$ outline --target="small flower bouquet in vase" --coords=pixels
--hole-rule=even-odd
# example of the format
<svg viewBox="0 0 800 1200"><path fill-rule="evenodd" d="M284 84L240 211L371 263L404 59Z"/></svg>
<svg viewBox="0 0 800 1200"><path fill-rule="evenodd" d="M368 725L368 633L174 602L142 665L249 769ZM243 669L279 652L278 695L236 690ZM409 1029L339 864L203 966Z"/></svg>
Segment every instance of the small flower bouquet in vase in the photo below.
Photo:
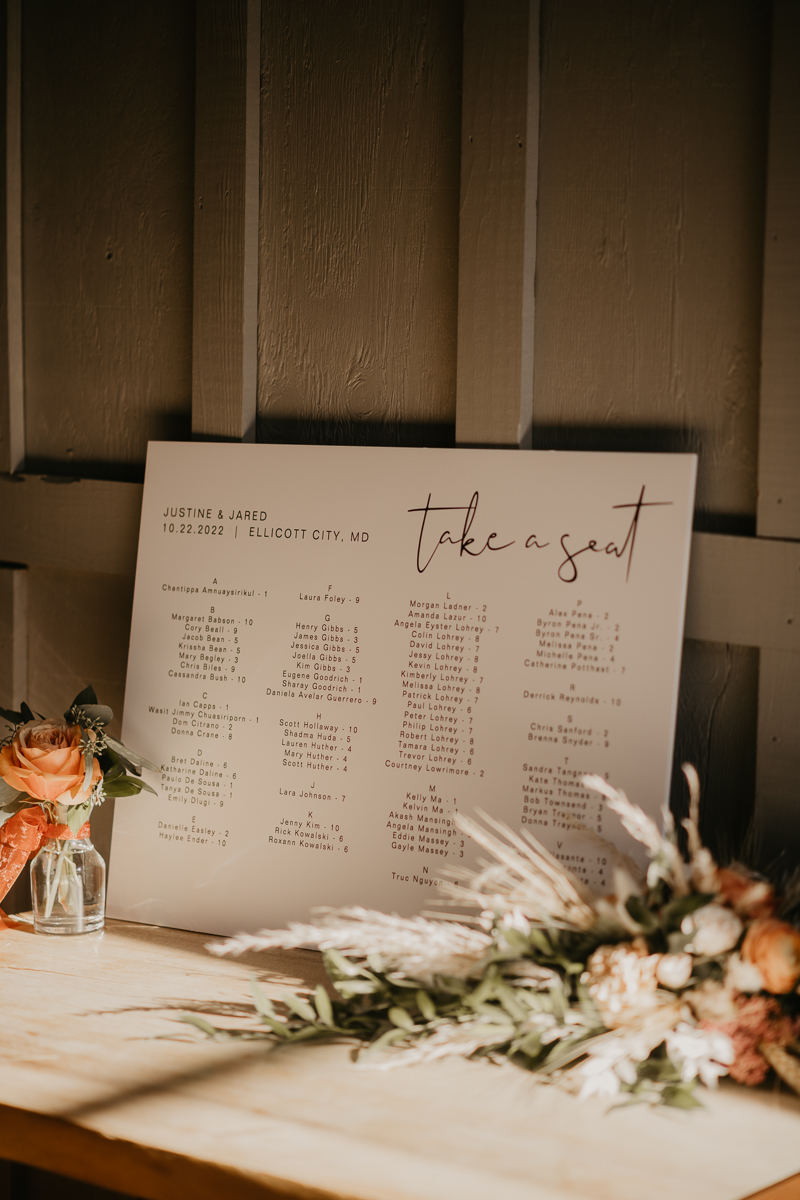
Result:
<svg viewBox="0 0 800 1200"><path fill-rule="evenodd" d="M87 687L76 697L61 719L49 719L33 712L24 701L19 712L0 708L0 715L10 727L10 732L0 745L0 902L29 861L35 931L54 934L89 933L103 928L105 907L105 863L90 841L90 813L105 800L155 790L141 778L142 767L158 772L159 768L111 737L105 730L114 717L111 708L98 703L93 687Z"/></svg>

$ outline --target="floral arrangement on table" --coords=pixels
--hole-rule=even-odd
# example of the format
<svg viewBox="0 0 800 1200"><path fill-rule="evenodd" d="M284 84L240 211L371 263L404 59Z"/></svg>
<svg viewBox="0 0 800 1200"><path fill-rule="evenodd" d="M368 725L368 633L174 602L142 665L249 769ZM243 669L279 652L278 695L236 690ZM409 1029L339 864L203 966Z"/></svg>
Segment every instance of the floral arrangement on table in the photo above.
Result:
<svg viewBox="0 0 800 1200"><path fill-rule="evenodd" d="M61 719L43 718L23 702L19 712L0 708L0 714L11 730L0 744L0 902L25 866L43 847L50 850L50 865L46 885L46 916L49 920L58 897L65 906L70 895L83 897L82 882L77 879L74 853L70 847L89 838L89 816L107 798L129 796L154 789L140 777L142 768L158 771L157 767L110 736L106 729L114 717L110 707L100 704L91 685L78 694Z"/></svg>
<svg viewBox="0 0 800 1200"><path fill-rule="evenodd" d="M253 980L254 1013L245 1027L218 1028L194 1012L181 1017L214 1038L268 1038L281 1045L321 1038L355 1040L373 1066L391 1068L455 1055L513 1062L578 1093L688 1108L697 1106L696 1084L712 1087L723 1074L748 1085L762 1082L770 1066L800 1093L800 1003L796 991L800 974L800 930L780 917L794 902L740 864L720 868L698 837L699 785L695 769L685 766L691 798L686 828L688 860L682 855L674 822L667 813L664 832L639 808L599 776L584 777L583 784L602 794L627 831L646 847L649 863L644 877L629 857L604 842L615 861L615 894L597 898L526 831L519 836L484 814L484 826L458 814L456 824L490 855L478 871L455 869L441 887L450 905L477 910L475 917L446 914L406 919L356 908L324 911L314 923L235 937L208 948L219 955L282 947L320 947L336 999L320 984L313 995L288 994L274 1004Z"/></svg>

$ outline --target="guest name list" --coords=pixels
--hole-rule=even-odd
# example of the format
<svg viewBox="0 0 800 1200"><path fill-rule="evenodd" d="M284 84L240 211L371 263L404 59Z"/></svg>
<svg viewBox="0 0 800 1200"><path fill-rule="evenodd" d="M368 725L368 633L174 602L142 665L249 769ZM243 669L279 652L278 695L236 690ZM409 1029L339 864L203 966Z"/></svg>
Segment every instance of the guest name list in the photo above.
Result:
<svg viewBox="0 0 800 1200"><path fill-rule="evenodd" d="M219 933L301 919L316 905L358 904L411 914L434 900L443 868L475 862L454 815L481 810L535 835L591 887L610 885L612 862L594 833L632 849L616 820L580 782L585 773L602 773L654 815L665 800L670 774L696 462L694 456L530 453L152 443L148 455L124 719L124 739L162 767L157 795L119 801L115 815L109 910L113 916Z"/></svg>

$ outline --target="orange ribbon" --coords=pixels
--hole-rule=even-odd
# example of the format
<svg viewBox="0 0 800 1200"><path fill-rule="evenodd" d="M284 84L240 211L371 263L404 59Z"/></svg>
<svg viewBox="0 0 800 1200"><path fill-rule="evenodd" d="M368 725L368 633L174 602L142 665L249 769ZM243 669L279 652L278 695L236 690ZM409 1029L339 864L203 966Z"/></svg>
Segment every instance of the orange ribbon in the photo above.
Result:
<svg viewBox="0 0 800 1200"><path fill-rule="evenodd" d="M0 828L0 902L4 899L26 864L35 855L46 840L55 839L84 839L90 836L90 825L87 820L76 834L67 825L50 823L39 805L22 810L6 821Z"/></svg>

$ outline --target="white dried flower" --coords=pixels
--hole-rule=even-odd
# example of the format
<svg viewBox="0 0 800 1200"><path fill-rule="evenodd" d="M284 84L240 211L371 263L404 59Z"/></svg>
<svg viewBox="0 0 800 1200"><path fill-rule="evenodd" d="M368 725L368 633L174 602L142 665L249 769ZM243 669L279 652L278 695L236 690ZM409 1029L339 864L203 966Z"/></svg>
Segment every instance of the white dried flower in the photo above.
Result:
<svg viewBox="0 0 800 1200"><path fill-rule="evenodd" d="M633 1082L636 1078L636 1066L627 1059L615 1061L598 1055L590 1057L576 1069L575 1074L583 1082L578 1096L581 1100L595 1095L604 1098L613 1098L619 1093L621 1082ZM633 1073L633 1080L630 1080L631 1068Z"/></svg>
<svg viewBox="0 0 800 1200"><path fill-rule="evenodd" d="M737 1013L733 992L728 987L717 981L707 979L702 984L687 991L683 997L696 1020L720 1023L734 1019Z"/></svg>
<svg viewBox="0 0 800 1200"><path fill-rule="evenodd" d="M360 1057L358 1065L366 1069L387 1070L428 1062L447 1057L470 1057L476 1050L500 1044L507 1039L507 1027L480 1020L458 1024L452 1023L443 1024L429 1037L417 1041L407 1047L402 1047L373 1058L369 1051Z"/></svg>
<svg viewBox="0 0 800 1200"><path fill-rule="evenodd" d="M531 929L530 923L523 913L518 909L513 909L504 914L500 922L500 928L514 930L526 937L530 935Z"/></svg>
<svg viewBox="0 0 800 1200"><path fill-rule="evenodd" d="M523 915L536 924L552 928L591 929L597 918L595 901L588 887L565 867L525 829L519 835L484 812L478 811L488 829L460 813L455 814L456 827L491 854L492 862L482 861L480 872L460 867L444 868L450 880L437 889L440 897L449 897L437 902L453 904L460 908L469 905L498 915L510 912Z"/></svg>
<svg viewBox="0 0 800 1200"><path fill-rule="evenodd" d="M719 955L734 948L744 929L742 922L732 910L717 904L708 904L686 917L681 924L681 930L684 934L692 935L692 942L685 947L686 951L698 955Z"/></svg>
<svg viewBox="0 0 800 1200"><path fill-rule="evenodd" d="M587 969L581 976L581 982L586 986L600 1013L604 1023L611 1030L629 1023L632 1017L657 1004L656 990L657 986L656 971L661 955L648 955L646 947L632 943L600 946L588 960Z"/></svg>
<svg viewBox="0 0 800 1200"><path fill-rule="evenodd" d="M622 1083L633 1085L637 1079L637 1065L647 1059L651 1052L663 1039L674 1017L671 1010L664 1020L661 1014L646 1017L631 1028L608 1033L586 1043L587 1058L565 1074L567 1078L572 1077L581 1083L580 1098L593 1095L612 1096L617 1094Z"/></svg>
<svg viewBox="0 0 800 1200"><path fill-rule="evenodd" d="M661 956L656 968L656 977L658 982L667 988L676 989L682 988L688 983L692 973L693 962L691 955L687 954L666 954Z"/></svg>
<svg viewBox="0 0 800 1200"><path fill-rule="evenodd" d="M728 959L725 981L726 987L742 993L753 993L758 992L765 988L765 982L760 970L756 964L743 961L738 954L734 953Z"/></svg>
<svg viewBox="0 0 800 1200"><path fill-rule="evenodd" d="M728 1067L734 1062L734 1048L731 1039L718 1031L711 1032L698 1029L682 1021L674 1030L667 1034L666 1043L668 1057L676 1066L680 1066L682 1081L690 1081L698 1077L706 1087L715 1087L719 1077L728 1074Z"/></svg>
<svg viewBox="0 0 800 1200"><path fill-rule="evenodd" d="M697 891L712 894L717 891L718 868L716 862L708 849L701 846L693 853L690 870L692 884Z"/></svg>
<svg viewBox="0 0 800 1200"><path fill-rule="evenodd" d="M313 945L321 950L336 949L345 955L364 960L371 955L379 956L386 969L427 984L438 974L467 978L481 974L483 960L491 944L491 938L482 932L454 922L426 920L422 917L404 918L355 907L341 910L324 910L313 924L291 923L286 930L263 930L254 935L240 934L219 943L208 944L207 949L219 956L280 947L287 949Z"/></svg>

